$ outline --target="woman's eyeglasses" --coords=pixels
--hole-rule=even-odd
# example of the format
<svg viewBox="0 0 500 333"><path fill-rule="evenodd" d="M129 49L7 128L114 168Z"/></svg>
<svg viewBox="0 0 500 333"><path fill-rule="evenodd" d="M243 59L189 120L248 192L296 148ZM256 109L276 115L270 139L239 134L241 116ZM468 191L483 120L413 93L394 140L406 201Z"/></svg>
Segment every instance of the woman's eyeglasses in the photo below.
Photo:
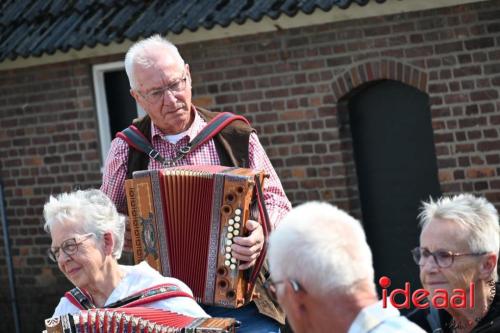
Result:
<svg viewBox="0 0 500 333"><path fill-rule="evenodd" d="M302 286L296 281L291 279L288 279L276 281L272 281L272 279L268 279L264 284L264 288L268 291L268 293L272 300L276 303L278 302L277 295L277 290L276 286L279 284L284 283L290 283L290 284L295 292L297 292L301 290L304 290Z"/></svg>
<svg viewBox="0 0 500 333"><path fill-rule="evenodd" d="M453 264L455 257L466 256L482 256L488 252L472 253L456 253L449 251L445 251L443 250L432 252L425 248L419 247L415 247L411 252L414 260L417 265L423 266L425 261L431 256L432 256L435 262L439 267L444 268L451 266Z"/></svg>
<svg viewBox="0 0 500 333"><path fill-rule="evenodd" d="M62 242L60 246L58 247L49 248L47 252L48 256L53 262L57 262L60 255L61 249L66 255L70 257L76 254L78 250L79 245L89 238L95 234L90 233L82 236L79 242L74 238L68 239Z"/></svg>

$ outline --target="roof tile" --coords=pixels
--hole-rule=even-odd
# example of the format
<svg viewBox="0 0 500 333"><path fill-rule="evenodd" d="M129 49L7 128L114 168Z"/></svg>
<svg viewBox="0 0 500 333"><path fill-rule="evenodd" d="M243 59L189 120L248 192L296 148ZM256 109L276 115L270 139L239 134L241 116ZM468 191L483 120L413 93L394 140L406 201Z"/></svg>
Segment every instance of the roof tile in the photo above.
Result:
<svg viewBox="0 0 500 333"><path fill-rule="evenodd" d="M300 11L310 15L317 7L327 12L334 7L345 9L354 3L364 5L370 1L382 3L386 0L202 0L72 0L46 0L42 1L22 0L4 0L0 6L0 62L7 58L14 59L18 57L39 56L45 53L51 54L58 50L65 52L71 49L80 49L84 46L93 47L99 44L107 45L112 42L121 42L126 39L135 40L156 33L164 34L169 33L179 34L185 29L196 31L200 26L210 30L217 25L225 28L232 23L242 24L248 19L258 22L265 16L276 19L281 15L294 16Z"/></svg>

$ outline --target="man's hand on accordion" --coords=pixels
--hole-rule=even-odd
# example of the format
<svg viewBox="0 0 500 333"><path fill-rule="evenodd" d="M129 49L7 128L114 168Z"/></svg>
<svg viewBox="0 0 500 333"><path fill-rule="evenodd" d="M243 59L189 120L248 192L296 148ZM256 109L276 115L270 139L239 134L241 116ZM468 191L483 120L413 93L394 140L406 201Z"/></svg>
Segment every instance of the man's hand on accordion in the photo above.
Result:
<svg viewBox="0 0 500 333"><path fill-rule="evenodd" d="M233 257L240 260L244 262L240 264L239 269L242 270L248 269L254 265L262 249L264 242L264 236L263 232L262 227L259 223L253 220L248 220L246 224L246 228L250 234L246 237L235 237L233 240L234 242L232 246L231 245Z"/></svg>

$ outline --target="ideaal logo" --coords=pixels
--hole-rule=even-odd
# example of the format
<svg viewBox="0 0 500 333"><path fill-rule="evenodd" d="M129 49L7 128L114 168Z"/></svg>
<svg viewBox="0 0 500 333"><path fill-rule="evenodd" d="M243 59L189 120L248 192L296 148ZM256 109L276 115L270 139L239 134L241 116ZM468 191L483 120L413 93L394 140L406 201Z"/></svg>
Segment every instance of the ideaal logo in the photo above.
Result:
<svg viewBox="0 0 500 333"><path fill-rule="evenodd" d="M430 296L430 292L425 289L418 289L412 292L411 287L409 282L405 282L405 289L395 289L388 295L387 289L391 284L391 279L383 275L379 280L379 284L382 288L382 294L383 308L387 307L387 298L396 309L410 308L410 301L416 308L423 309L428 308L432 303L432 306L438 309L446 308L450 307L455 308L474 308L474 283L471 282L468 289L468 298L467 296L467 290L461 289L453 289L453 292L450 296L446 289L436 289L429 303L428 296ZM395 299L397 295L401 295L405 298L403 303L397 303ZM467 303L467 298L469 302Z"/></svg>

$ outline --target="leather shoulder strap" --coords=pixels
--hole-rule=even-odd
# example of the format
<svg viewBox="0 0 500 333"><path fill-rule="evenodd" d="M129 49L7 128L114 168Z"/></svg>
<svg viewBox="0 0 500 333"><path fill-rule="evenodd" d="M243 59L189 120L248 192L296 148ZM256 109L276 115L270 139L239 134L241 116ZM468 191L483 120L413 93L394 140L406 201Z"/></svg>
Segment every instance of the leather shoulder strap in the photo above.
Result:
<svg viewBox="0 0 500 333"><path fill-rule="evenodd" d="M248 150L250 134L256 130L243 121L237 120L232 122L222 129L214 138L214 140L218 155L222 165L228 166L249 167L249 152ZM127 166L127 179L132 178L133 171L144 170L148 168L150 156L129 146L129 156ZM147 139L151 140L151 118L147 116L134 120L133 124ZM197 106L196 109L200 115L207 123L221 113L213 112Z"/></svg>
<svg viewBox="0 0 500 333"><path fill-rule="evenodd" d="M145 304L151 303L156 301L163 300L175 297L187 297L193 299L191 295L186 292L182 291L179 286L169 283L164 283L166 284L161 284L142 290L131 295L114 303L107 305L106 308L116 308L120 307L123 308L141 306Z"/></svg>
<svg viewBox="0 0 500 333"><path fill-rule="evenodd" d="M95 308L95 306L91 300L91 297L78 288L76 287L65 293L65 296L70 302L81 310L86 310Z"/></svg>
<svg viewBox="0 0 500 333"><path fill-rule="evenodd" d="M235 121L226 127L216 135L214 140L218 153L222 165L242 167L249 167L249 142L250 134L255 131L249 124L242 121ZM202 118L207 122L208 122L219 114L219 112L213 112L197 106L196 108Z"/></svg>
<svg viewBox="0 0 500 333"><path fill-rule="evenodd" d="M131 179L134 171L143 170L147 170L149 163L149 156L145 153L135 149L129 146L129 156L127 162L127 173L126 178ZM147 115L145 116L134 120L133 125L151 142L151 118Z"/></svg>

